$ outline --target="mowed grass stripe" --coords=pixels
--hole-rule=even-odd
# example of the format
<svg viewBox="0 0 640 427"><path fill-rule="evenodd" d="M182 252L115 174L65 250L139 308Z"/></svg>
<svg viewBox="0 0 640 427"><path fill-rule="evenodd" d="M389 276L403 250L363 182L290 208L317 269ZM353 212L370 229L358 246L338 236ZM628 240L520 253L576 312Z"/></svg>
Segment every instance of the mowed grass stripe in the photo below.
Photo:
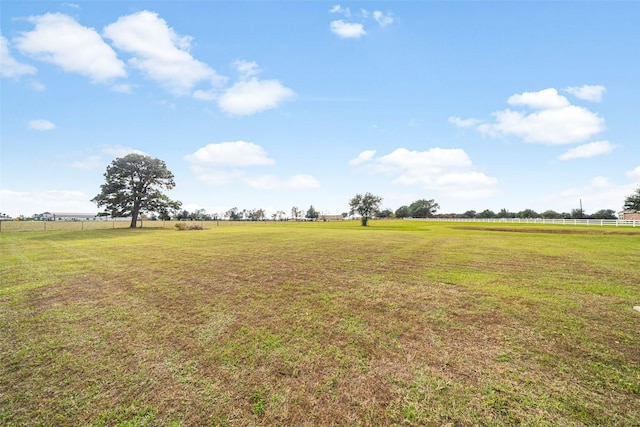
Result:
<svg viewBox="0 0 640 427"><path fill-rule="evenodd" d="M170 229L60 231L1 234L0 345L0 420L7 425L595 425L632 425L640 423L640 314L630 308L640 303L638 284L640 235L624 230L546 227L463 227L454 224L373 220L366 229L355 223L265 223L218 227L211 224L203 231L177 231Z"/></svg>

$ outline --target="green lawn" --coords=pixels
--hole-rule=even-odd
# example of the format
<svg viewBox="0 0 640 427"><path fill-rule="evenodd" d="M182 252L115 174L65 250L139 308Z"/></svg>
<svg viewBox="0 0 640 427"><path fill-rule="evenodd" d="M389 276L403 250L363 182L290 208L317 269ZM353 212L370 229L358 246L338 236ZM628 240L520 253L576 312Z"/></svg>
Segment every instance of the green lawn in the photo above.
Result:
<svg viewBox="0 0 640 427"><path fill-rule="evenodd" d="M356 222L208 224L208 230L177 231L173 228L14 232L0 232L0 425L192 426L209 425L429 425L640 426L640 313L631 307L640 304L640 231L632 228L549 226L373 221L365 229Z"/></svg>

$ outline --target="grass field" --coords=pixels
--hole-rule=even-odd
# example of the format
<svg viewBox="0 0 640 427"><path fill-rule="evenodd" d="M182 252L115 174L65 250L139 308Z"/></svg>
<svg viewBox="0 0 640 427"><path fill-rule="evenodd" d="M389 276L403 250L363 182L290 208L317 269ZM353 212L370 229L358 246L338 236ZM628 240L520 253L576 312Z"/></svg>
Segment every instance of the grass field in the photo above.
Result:
<svg viewBox="0 0 640 427"><path fill-rule="evenodd" d="M148 426L253 425L419 425L640 426L640 313L631 307L640 304L640 230L626 228L459 224L375 220L365 229L356 222L330 223L265 223L215 227L200 231L177 231L171 228L0 233L0 424L9 426L42 425Z"/></svg>

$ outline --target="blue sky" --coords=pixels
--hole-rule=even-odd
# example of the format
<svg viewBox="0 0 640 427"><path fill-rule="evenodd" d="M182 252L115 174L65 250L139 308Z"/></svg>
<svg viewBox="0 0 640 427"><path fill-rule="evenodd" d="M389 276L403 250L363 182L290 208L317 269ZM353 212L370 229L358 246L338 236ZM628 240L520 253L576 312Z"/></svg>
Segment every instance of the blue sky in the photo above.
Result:
<svg viewBox="0 0 640 427"><path fill-rule="evenodd" d="M582 203L587 214L602 209L621 210L624 199L640 185L640 2L410 1L393 2L259 1L158 1L74 2L2 1L0 19L1 124L0 137L0 212L15 216L51 211L97 212L90 200L99 192L107 164L132 151L163 159L176 178L176 188L169 193L189 210L201 208L220 214L233 207L290 213L292 206L335 215L347 211L349 199L357 193L370 192L383 197L383 206L394 210L417 199L436 199L441 213L505 209L570 212Z"/></svg>

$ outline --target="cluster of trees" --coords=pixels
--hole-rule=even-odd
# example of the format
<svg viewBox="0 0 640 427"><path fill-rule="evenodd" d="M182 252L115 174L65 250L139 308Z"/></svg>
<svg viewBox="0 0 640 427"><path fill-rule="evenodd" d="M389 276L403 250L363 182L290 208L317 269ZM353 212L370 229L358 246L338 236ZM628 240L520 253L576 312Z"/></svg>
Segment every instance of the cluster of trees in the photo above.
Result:
<svg viewBox="0 0 640 427"><path fill-rule="evenodd" d="M517 212L511 212L506 209L502 209L497 213L488 209L480 212L470 210L458 216L462 218L532 218L555 219L617 219L616 212L610 209L606 209L600 210L592 214L586 214L583 209L573 209L570 213L566 212L561 213L551 210L549 210L539 213L532 209L527 209Z"/></svg>
<svg viewBox="0 0 640 427"><path fill-rule="evenodd" d="M222 219L236 221L262 221L266 220L285 221L290 219L284 211L280 210L268 216L264 209L241 209L234 207L221 214L215 213L207 213L205 209L197 209L193 211L183 210L179 210L171 212L168 211L162 214L151 213L149 216L145 216L145 219L154 220L202 221L218 220ZM291 211L291 218L297 220L305 218L313 220L319 218L319 213L312 206L305 212L294 206Z"/></svg>
<svg viewBox="0 0 640 427"><path fill-rule="evenodd" d="M106 182L101 187L101 192L91 200L100 207L105 206L105 212L114 216L125 217L132 216L131 227L135 227L139 216L143 212L151 213L150 219L207 220L219 219L217 214L208 215L204 209L198 209L193 212L180 209L181 203L168 198L162 191L171 189L175 186L174 177L163 161L139 154L129 154L112 162L104 175ZM380 209L382 198L369 193L355 195L349 202L350 213L342 213L343 217L358 214L364 227L370 218L404 218L408 217L419 218L434 217L440 206L432 199L419 199L407 206L402 206L394 212L388 209ZM488 209L480 212L471 210L461 214L444 215L466 218L537 218L554 219L571 218L616 219L615 212L608 208L588 215L581 209L575 209L570 213L548 210L540 214L530 208L516 213L503 209L496 213ZM233 220L251 220L255 221L267 219L264 209L242 210L235 207L224 213L223 218ZM306 212L295 206L291 209L291 219L298 220L302 219L315 220L321 215L312 205ZM625 210L640 212L640 186L636 192L625 199ZM281 210L271 215L271 220L287 220L286 213Z"/></svg>
<svg viewBox="0 0 640 427"><path fill-rule="evenodd" d="M404 218L408 217L415 218L424 218L433 217L439 208L439 204L432 199L429 200L425 199L421 199L412 203L408 206L402 206L395 211L395 218Z"/></svg>

